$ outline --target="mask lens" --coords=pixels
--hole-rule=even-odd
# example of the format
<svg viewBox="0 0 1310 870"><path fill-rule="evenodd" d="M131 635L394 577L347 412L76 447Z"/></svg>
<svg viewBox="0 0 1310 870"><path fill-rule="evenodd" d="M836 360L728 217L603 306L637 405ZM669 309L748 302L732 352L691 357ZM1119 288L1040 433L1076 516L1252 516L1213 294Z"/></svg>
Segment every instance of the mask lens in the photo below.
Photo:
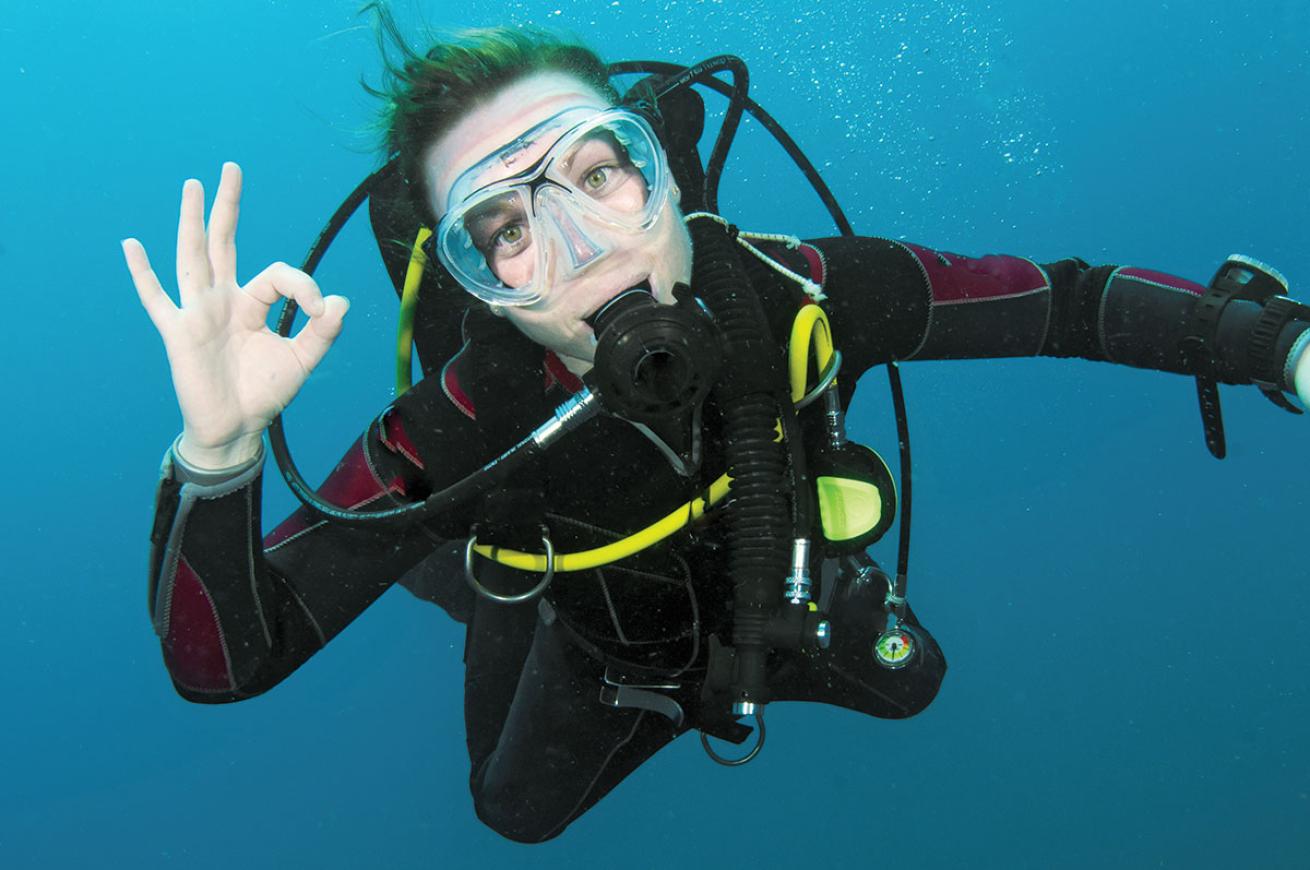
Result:
<svg viewBox="0 0 1310 870"><path fill-rule="evenodd" d="M652 184L643 171L643 166L649 166L649 161L634 156L632 145L635 124L615 122L591 130L577 139L559 158L552 173L597 207L616 216L636 216L643 213L649 200Z"/></svg>
<svg viewBox="0 0 1310 870"><path fill-rule="evenodd" d="M473 197L460 209L444 218L439 229L438 256L463 286L497 296L509 294L530 284L534 256L532 227L526 198L522 189L513 188L481 197Z"/></svg>
<svg viewBox="0 0 1310 870"><path fill-rule="evenodd" d="M563 253L565 269L579 269L603 256L612 247L606 236L615 231L630 233L647 229L657 220L668 190L667 168L654 135L643 121L622 109L606 110L564 132L532 169L483 187L467 195L440 220L436 235L436 254L464 287L484 301L513 305L529 304L541 297L542 265ZM481 163L492 164L499 155L495 153Z"/></svg>

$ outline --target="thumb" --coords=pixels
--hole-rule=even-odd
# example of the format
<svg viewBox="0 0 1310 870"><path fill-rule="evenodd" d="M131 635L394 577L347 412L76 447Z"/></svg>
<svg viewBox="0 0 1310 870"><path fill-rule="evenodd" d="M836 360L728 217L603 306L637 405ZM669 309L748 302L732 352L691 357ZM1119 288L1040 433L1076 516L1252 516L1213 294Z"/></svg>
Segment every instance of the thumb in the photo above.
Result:
<svg viewBox="0 0 1310 870"><path fill-rule="evenodd" d="M341 331L344 317L350 306L349 302L344 296L331 295L323 298L323 309L320 314L309 319L292 341L293 349L306 372L312 371L325 355Z"/></svg>

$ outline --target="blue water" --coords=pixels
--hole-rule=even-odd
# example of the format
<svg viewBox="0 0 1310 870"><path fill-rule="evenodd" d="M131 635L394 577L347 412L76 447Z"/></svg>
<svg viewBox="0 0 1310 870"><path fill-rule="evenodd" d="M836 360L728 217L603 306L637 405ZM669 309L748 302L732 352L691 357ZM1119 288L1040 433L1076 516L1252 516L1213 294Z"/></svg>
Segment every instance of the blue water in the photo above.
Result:
<svg viewBox="0 0 1310 870"><path fill-rule="evenodd" d="M221 160L238 159L248 174L239 245L244 276L275 259L298 261L334 204L375 164L366 127L372 107L357 80L378 78L377 52L351 1L239 0L223 4L12 4L0 21L0 90L5 120L0 246L7 472L0 683L5 709L0 768L0 862L6 867L588 867L829 866L988 867L1310 867L1310 686L1307 547L1310 422L1276 410L1251 389L1225 390L1231 457L1216 463L1204 451L1192 384L1184 378L1075 361L1029 360L906 365L917 472L911 597L953 666L938 701L917 719L891 724L832 708L777 706L764 756L740 771L710 765L693 738L674 743L556 841L529 849L502 840L475 821L465 784L459 626L396 589L276 692L236 706L193 707L172 694L146 617L144 564L156 464L179 425L163 354L122 267L118 239L140 236L167 278L181 181L191 174L215 184ZM813 156L859 229L958 251L1138 264L1206 280L1226 254L1241 250L1278 265L1304 293L1310 286L1310 13L1300 0L1184 3L872 2L815 0L805 3L514 2L422 5L432 24L539 23L586 35L610 60L636 55L687 62L729 51L751 64L753 90ZM394 300L362 223L352 226L319 272L324 286L355 301L345 333L288 422L301 464L317 477L389 395ZM822 214L760 130L749 126L729 164L722 207L746 228L829 233ZM882 372L868 375L852 429L893 453ZM290 508L287 493L269 484L268 519Z"/></svg>

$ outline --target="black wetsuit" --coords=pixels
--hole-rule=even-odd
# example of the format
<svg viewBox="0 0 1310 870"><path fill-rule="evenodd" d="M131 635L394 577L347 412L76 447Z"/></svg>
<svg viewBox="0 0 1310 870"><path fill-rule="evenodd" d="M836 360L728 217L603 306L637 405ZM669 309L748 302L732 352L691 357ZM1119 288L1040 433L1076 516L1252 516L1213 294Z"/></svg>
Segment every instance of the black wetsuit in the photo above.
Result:
<svg viewBox="0 0 1310 870"><path fill-rule="evenodd" d="M560 552L590 547L630 534L695 495L721 469L713 408L708 413L705 476L681 479L648 440L623 421L605 418L590 423L553 448L524 484L438 522L397 532L331 525L302 510L262 537L259 464L225 473L197 474L166 457L154 529L150 601L167 666L181 696L197 702L228 702L259 694L283 680L398 580L467 623L466 720L475 808L487 825L513 839L536 842L556 835L644 760L684 730L697 727L732 738L736 726L719 712L700 708L695 688L708 634L726 632L730 594L713 517L661 546L607 568L558 577L541 601L509 606L474 598L463 583L460 540L475 520L490 528L533 528L542 520ZM859 373L888 360L1045 356L1077 357L1189 373L1180 345L1203 287L1160 273L1065 260L1041 266L1013 257L966 258L881 239L821 239L799 249L772 249L779 262L821 281L837 344L843 353L843 401L850 402ZM577 385L561 365L500 321L473 317L464 350L382 413L336 468L319 492L335 504L361 508L413 501L462 477L530 431ZM855 690L817 684L810 663L779 666L777 697L823 700L890 717L911 715L932 698L945 664L939 660L918 678L873 667L852 678ZM1245 351L1260 308L1235 302L1225 309L1214 343L1218 379L1233 384L1251 380ZM656 711L604 705L598 698L608 681L669 681L688 714L681 726ZM743 259L781 347L803 295L796 285L747 255ZM876 588L833 603L834 656L857 635L865 652L883 592ZM1274 344L1278 360L1293 359L1309 338L1305 321L1286 325ZM488 585L505 582L504 573L484 561L478 571ZM538 550L532 535L513 543Z"/></svg>

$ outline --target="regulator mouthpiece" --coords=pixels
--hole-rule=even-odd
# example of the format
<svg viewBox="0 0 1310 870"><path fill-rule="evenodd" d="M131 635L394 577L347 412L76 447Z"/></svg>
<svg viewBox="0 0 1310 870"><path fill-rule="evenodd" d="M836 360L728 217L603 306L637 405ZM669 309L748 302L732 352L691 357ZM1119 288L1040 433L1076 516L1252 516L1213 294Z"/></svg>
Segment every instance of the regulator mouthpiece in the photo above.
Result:
<svg viewBox="0 0 1310 870"><path fill-rule="evenodd" d="M699 417L702 404L719 374L722 358L719 335L709 315L691 296L685 284L675 288L676 305L657 304L647 283L621 292L588 319L597 339L593 370L587 376L606 411L634 423L662 449L681 474L691 474L700 463Z"/></svg>

